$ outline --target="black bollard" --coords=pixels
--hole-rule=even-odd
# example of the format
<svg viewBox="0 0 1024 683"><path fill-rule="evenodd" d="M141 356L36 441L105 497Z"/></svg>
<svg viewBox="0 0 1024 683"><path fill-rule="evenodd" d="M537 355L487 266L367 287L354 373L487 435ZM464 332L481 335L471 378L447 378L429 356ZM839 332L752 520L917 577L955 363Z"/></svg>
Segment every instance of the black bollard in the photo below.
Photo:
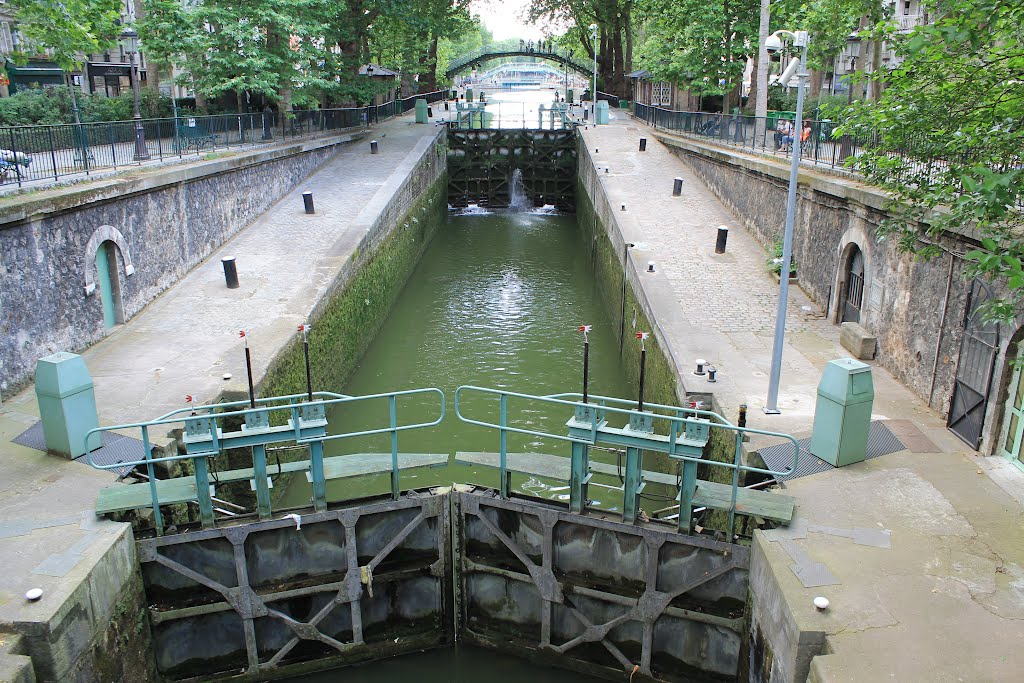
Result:
<svg viewBox="0 0 1024 683"><path fill-rule="evenodd" d="M314 206L313 193L309 191L302 193L303 200L304 204L305 214L314 214L315 212Z"/></svg>
<svg viewBox="0 0 1024 683"><path fill-rule="evenodd" d="M683 179L679 177L674 179L673 192L673 196L680 196L681 194Z"/></svg>
<svg viewBox="0 0 1024 683"><path fill-rule="evenodd" d="M449 111L450 110L449 103L446 101L444 104L444 109L445 111Z"/></svg>
<svg viewBox="0 0 1024 683"><path fill-rule="evenodd" d="M428 118L432 118L433 116L432 107L428 106L427 111Z"/></svg>
<svg viewBox="0 0 1024 683"><path fill-rule="evenodd" d="M726 248L728 236L728 227L723 225L718 227L717 232L717 237L715 249L715 253L722 254L726 252Z"/></svg>
<svg viewBox="0 0 1024 683"><path fill-rule="evenodd" d="M639 151L642 152L646 151L646 148L647 142L646 138L640 138L639 143Z"/></svg>
<svg viewBox="0 0 1024 683"><path fill-rule="evenodd" d="M240 288L236 264L235 257L226 257L221 259L223 267L225 278L227 288L232 289Z"/></svg>
<svg viewBox="0 0 1024 683"><path fill-rule="evenodd" d="M739 413L737 425L741 428L745 428L747 424L747 404L741 404L739 407Z"/></svg>
<svg viewBox="0 0 1024 683"><path fill-rule="evenodd" d="M370 143L371 154L377 154L378 152L378 141L374 140L373 139Z"/></svg>
<svg viewBox="0 0 1024 683"><path fill-rule="evenodd" d="M708 366L707 371L708 378L707 381L712 383L716 382L716 374L717 370L712 366Z"/></svg>
<svg viewBox="0 0 1024 683"><path fill-rule="evenodd" d="M583 120L588 120L589 116L589 110L585 109L583 111Z"/></svg>

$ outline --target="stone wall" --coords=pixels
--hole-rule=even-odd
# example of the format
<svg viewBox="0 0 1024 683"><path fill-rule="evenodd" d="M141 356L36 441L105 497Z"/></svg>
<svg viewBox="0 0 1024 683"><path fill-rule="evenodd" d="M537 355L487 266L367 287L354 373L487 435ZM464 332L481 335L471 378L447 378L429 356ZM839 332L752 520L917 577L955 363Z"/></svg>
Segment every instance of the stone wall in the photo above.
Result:
<svg viewBox="0 0 1024 683"><path fill-rule="evenodd" d="M129 319L232 236L256 218L353 138L345 135L205 161L187 166L155 169L133 175L10 198L0 204L0 396L9 396L29 382L37 359L59 350L80 351L106 335L101 297L96 285L96 249L106 241L114 243L111 271L116 270L115 318L119 323Z"/></svg>
<svg viewBox="0 0 1024 683"><path fill-rule="evenodd" d="M840 323L846 264L854 245L862 252L865 264L863 305L860 324L878 338L877 361L937 411L947 413L956 374L970 282L966 278L962 255L977 243L968 235L947 235L938 242L949 253L927 261L878 237L877 227L886 217L887 196L881 191L843 177L805 170L800 173L793 250L800 287L828 313L829 320ZM658 133L657 137L674 150L735 214L746 228L767 247L782 237L790 165ZM993 400L987 422L986 450L990 450L999 417ZM1001 342L1004 351L1009 334Z"/></svg>

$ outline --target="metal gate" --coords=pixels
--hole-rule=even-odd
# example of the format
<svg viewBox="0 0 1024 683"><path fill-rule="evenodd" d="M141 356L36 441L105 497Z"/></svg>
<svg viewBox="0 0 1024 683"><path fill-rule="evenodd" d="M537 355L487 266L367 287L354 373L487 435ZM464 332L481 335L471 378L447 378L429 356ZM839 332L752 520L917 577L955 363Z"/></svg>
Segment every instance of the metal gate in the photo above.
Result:
<svg viewBox="0 0 1024 683"><path fill-rule="evenodd" d="M864 280L864 266L863 255L859 248L855 248L849 259L846 277L846 294L841 322L859 322L862 304Z"/></svg>
<svg viewBox="0 0 1024 683"><path fill-rule="evenodd" d="M633 525L609 520L600 515L576 515L558 507L523 501L505 500L491 493L452 493L458 640L491 647L611 679L632 679L634 674L658 681L736 681L743 644L750 549L651 525Z"/></svg>
<svg viewBox="0 0 1024 683"><path fill-rule="evenodd" d="M974 279L965 307L964 328L956 378L948 417L947 426L961 439L975 450L979 449L999 341L999 323L984 318L983 307L993 296L989 288L982 280Z"/></svg>

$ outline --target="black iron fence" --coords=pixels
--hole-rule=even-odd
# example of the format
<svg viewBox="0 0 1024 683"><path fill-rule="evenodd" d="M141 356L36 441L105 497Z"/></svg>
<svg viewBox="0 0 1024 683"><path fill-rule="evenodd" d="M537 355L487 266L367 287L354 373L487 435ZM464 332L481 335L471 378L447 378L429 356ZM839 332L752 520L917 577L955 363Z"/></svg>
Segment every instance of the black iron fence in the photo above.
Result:
<svg viewBox="0 0 1024 683"><path fill-rule="evenodd" d="M274 112L199 116L183 116L145 120L33 126L0 126L0 184L21 186L32 181L59 180L63 177L140 165L151 160L159 161L194 156L225 150L252 147L277 141L320 136L335 131L362 127L394 117L413 109L418 98L433 102L445 99L445 92L437 91L364 107L296 111L283 115Z"/></svg>
<svg viewBox="0 0 1024 683"><path fill-rule="evenodd" d="M634 116L655 127L700 138L713 140L718 143L752 151L771 153L788 153L792 143L776 130L780 115L758 117L728 114L671 110L638 103L634 103ZM810 136L801 142L801 158L806 163L833 168L844 168L851 170L847 161L852 157L856 157L867 141L861 140L849 135L837 135L838 123L827 120L812 120ZM801 134L801 126L796 124L796 136Z"/></svg>

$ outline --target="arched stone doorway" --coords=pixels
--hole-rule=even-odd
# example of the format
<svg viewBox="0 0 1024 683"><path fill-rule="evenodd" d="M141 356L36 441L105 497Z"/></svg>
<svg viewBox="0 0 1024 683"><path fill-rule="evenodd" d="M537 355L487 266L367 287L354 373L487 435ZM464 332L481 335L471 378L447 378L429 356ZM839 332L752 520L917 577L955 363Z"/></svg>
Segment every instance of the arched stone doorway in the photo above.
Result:
<svg viewBox="0 0 1024 683"><path fill-rule="evenodd" d="M1024 471L1024 328L1020 328L1013 336L1006 352L1006 370L1004 375L1006 391L1003 403L999 406L1002 419L994 451Z"/></svg>
<svg viewBox="0 0 1024 683"><path fill-rule="evenodd" d="M845 257L839 303L839 322L860 322L863 303L865 272L863 253L856 244L851 243Z"/></svg>
<svg viewBox="0 0 1024 683"><path fill-rule="evenodd" d="M98 247L95 255L96 275L96 286L99 293L102 305L104 328L109 329L124 322L120 280L118 271L117 248L114 242L109 240L102 242Z"/></svg>
<svg viewBox="0 0 1024 683"><path fill-rule="evenodd" d="M103 314L104 328L109 329L124 322L124 309L122 301L122 285L118 263L118 254L123 264L124 276L131 276L135 271L125 238L119 230L109 225L103 225L96 229L87 242L85 248L84 269L85 293L87 297L99 291Z"/></svg>

